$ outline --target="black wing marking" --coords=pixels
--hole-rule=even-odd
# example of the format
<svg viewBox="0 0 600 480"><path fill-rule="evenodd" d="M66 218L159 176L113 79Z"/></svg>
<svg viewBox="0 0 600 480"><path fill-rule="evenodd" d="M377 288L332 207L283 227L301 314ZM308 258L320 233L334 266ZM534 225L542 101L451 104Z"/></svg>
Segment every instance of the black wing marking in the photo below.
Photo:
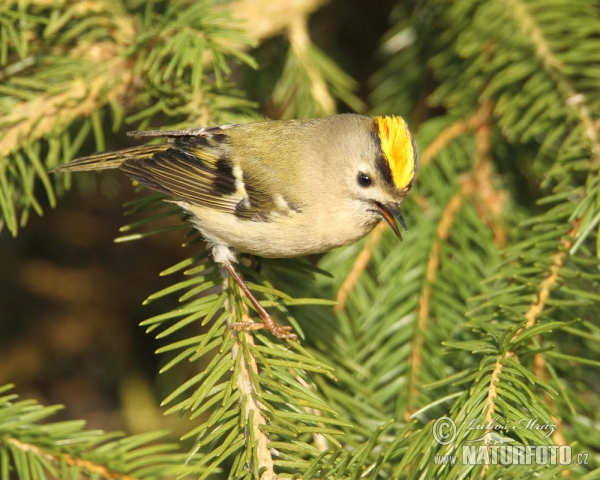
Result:
<svg viewBox="0 0 600 480"><path fill-rule="evenodd" d="M226 212L233 213L240 197L236 195L236 180L233 174L233 166L230 160L223 156L216 156L203 151L201 155L194 154L181 148L167 146L163 151L155 153L150 157L125 161L120 168L123 172L152 189L163 192L196 205L205 206Z"/></svg>
<svg viewBox="0 0 600 480"><path fill-rule="evenodd" d="M114 152L104 152L80 159L58 168L56 171L76 171L118 168L142 184L152 189L199 206L204 206L228 213L245 220L266 222L270 221L270 215L275 211L285 214L289 212L276 204L272 195L265 193L261 186L262 179L253 177L245 173L238 174L239 178L234 175L234 166L231 156L234 146L230 144L226 130L236 125L167 131L148 131L128 132L129 136L167 137L168 144L138 146ZM291 210L300 211L296 205L290 205Z"/></svg>
<svg viewBox="0 0 600 480"><path fill-rule="evenodd" d="M242 172L238 173L239 179L234 175L234 164L230 157L231 147L227 136L214 129L214 133L199 137L187 136L176 137L170 144L164 145L162 150L144 158L127 160L119 167L122 171L152 189L166 193L184 201L236 215L240 219L265 222L270 220L270 214L278 209L271 195L267 194L259 187L261 179L250 177Z"/></svg>

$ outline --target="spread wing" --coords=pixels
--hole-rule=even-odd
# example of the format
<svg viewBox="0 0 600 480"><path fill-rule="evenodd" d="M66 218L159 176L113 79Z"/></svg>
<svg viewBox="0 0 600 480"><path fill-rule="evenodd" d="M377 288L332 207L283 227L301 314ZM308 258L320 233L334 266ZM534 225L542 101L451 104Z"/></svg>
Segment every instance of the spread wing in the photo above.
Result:
<svg viewBox="0 0 600 480"><path fill-rule="evenodd" d="M227 125L221 127L217 127L171 131L156 131L130 132L136 136L163 136L168 138L167 144L141 146L110 153L101 153L80 159L58 168L56 171L76 171L118 168L145 186L195 205L208 207L226 213L230 213L242 219L256 221L269 221L270 214L276 211L284 213L285 208L261 188L260 179L250 177L234 164L232 158L233 148L226 131L236 125Z"/></svg>

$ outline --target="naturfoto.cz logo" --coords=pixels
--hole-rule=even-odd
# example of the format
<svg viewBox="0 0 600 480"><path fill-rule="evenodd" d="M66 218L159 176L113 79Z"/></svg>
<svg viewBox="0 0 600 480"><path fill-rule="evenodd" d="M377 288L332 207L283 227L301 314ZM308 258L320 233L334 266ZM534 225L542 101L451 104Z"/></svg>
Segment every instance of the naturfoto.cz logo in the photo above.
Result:
<svg viewBox="0 0 600 480"><path fill-rule="evenodd" d="M477 420L470 420L466 427L467 431L480 431L484 434L478 438L466 441L461 450L459 455L438 455L434 457L435 464L490 465L561 465L588 464L588 453L578 453L574 457L570 445L512 445L516 440L501 434L513 430L523 429L539 431L543 439L549 438L556 429L556 425L543 423L536 419L524 419L512 425L503 425L498 422L500 417L496 417L483 425ZM441 445L451 445L456 439L458 430L453 419L444 416L437 419L433 426L432 432L436 442Z"/></svg>

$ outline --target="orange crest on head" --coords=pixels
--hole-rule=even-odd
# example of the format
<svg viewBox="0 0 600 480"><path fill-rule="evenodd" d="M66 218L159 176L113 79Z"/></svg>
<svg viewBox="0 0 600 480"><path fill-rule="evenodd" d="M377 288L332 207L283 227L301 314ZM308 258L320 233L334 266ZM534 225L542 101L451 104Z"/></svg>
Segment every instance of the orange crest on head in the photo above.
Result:
<svg viewBox="0 0 600 480"><path fill-rule="evenodd" d="M380 116L375 118L382 151L385 158L389 166L394 186L399 189L404 189L411 186L415 176L418 167L417 158L418 158L415 146L407 125L401 117L382 117Z"/></svg>

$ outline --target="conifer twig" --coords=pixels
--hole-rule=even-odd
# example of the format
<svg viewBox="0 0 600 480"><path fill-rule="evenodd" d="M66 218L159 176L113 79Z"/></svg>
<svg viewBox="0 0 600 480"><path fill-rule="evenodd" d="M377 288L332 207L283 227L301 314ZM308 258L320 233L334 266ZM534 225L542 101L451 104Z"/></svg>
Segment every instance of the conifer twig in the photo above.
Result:
<svg viewBox="0 0 600 480"><path fill-rule="evenodd" d="M538 317L542 312L548 299L550 298L551 291L556 287L559 277L560 271L563 267L569 251L573 244L573 239L577 234L579 230L580 221L575 219L571 230L561 242L562 249L558 250L553 257L548 276L540 283L540 289L536 301L532 303L525 315L527 322L523 328L517 331L513 337L513 340L525 329L533 327Z"/></svg>
<svg viewBox="0 0 600 480"><path fill-rule="evenodd" d="M261 425L265 425L267 422L261 410L260 405L254 394L254 388L251 377L251 371L256 375L258 371L256 360L251 354L248 360L241 350L239 340L232 346L232 358L236 359L238 355L242 355L239 373L236 379L236 383L240 393L240 405L245 404L245 411L241 413L244 415L248 429L252 429L252 435L248 432L245 433L246 439L253 437L256 443L258 465L250 465L256 475L262 470L261 480L273 480L277 478L274 471L274 462L268 447L269 438L260 428ZM254 339L252 334L246 331L238 331L234 333L239 337L245 336L245 341L250 344L254 344ZM253 321L244 314L243 321Z"/></svg>
<svg viewBox="0 0 600 480"><path fill-rule="evenodd" d="M249 465L256 477L262 471L260 480L275 480L277 477L274 471L274 462L268 445L269 439L268 435L261 430L260 426L265 425L267 421L262 412L260 404L256 397L252 376L258 374L258 366L255 358L252 354L244 355L241 344L243 335L244 341L254 346L254 337L249 331L237 330L232 333L237 336L237 341L232 345L231 354L234 361L241 355L239 372L235 381L240 394L240 406L245 405L245 411L241 412L244 417L244 422L246 426L245 436L248 443L252 437L256 444L256 449L258 465ZM235 308L228 298L225 302L225 307L230 313L227 324L237 323ZM245 311L241 314L241 321L252 323L253 321L248 314L246 305L240 301ZM223 278L223 289L229 288L229 275L225 269L221 269L221 274ZM243 292L239 291L239 295L243 296Z"/></svg>
<svg viewBox="0 0 600 480"><path fill-rule="evenodd" d="M79 468L93 475L98 475L106 479L133 480L137 478L128 475L108 470L105 466L96 464L90 461L76 458L68 454L62 454L56 455L43 450L36 445L19 441L18 439L8 437L4 437L1 441L10 444L15 448L25 453L30 452L37 456L41 457L55 465L60 465L64 463L70 466Z"/></svg>
<svg viewBox="0 0 600 480"><path fill-rule="evenodd" d="M113 99L119 98L127 92L133 78L133 71L122 60L107 61L105 70L88 83L84 78L78 78L64 85L61 93L46 95L41 95L33 100L21 104L5 117L0 116L0 127L5 125L3 133L0 137L0 155L7 156L22 147L25 142L30 143L50 133L57 128L57 124L67 125L79 117L88 117Z"/></svg>
<svg viewBox="0 0 600 480"><path fill-rule="evenodd" d="M493 230L494 224L487 213L487 207L494 213L501 211L501 207L495 208L488 203L492 196L497 197L490 178L488 168L491 128L492 101L488 100L483 102L476 112L464 121L456 122L451 126L441 132L426 151L430 160L455 137L474 130L476 146L472 171L462 179L460 189L449 201L443 210L437 230L437 239L433 245L429 256L426 270L424 286L419 297L418 318L412 345L412 352L409 358L410 370L410 376L405 415L407 421L412 414L412 402L417 399L421 364L421 354L424 340L423 333L427 327L427 321L429 317L432 292L432 285L436 278L439 265L442 246L449 238L450 230L457 212L463 205L466 198L470 199L475 206L484 222L490 225ZM500 232L494 234L503 242L504 238Z"/></svg>
<svg viewBox="0 0 600 480"><path fill-rule="evenodd" d="M504 364L504 360L513 356L513 353L509 351L505 354L499 355L494 366L488 388L488 392L485 403L486 407L485 423L488 427L485 431L485 435L487 435L491 432L492 428L495 410L497 393L497 386ZM484 478L486 472L489 468L489 463L486 462L482 469L480 477Z"/></svg>
<svg viewBox="0 0 600 480"><path fill-rule="evenodd" d="M544 279L540 285L540 292L536 301L530 307L528 311L525 315L527 322L524 328L519 330L513 337L513 339L525 329L533 327L538 317L541 313L546 303L550 296L552 289L556 287L559 277L560 270L564 265L569 251L573 244L573 239L577 235L581 223L580 220L574 220L572 229L566 237L561 241L564 250L560 250L555 253L550 269L550 274ZM547 367L545 359L541 353L536 353L534 359L534 372L538 378L543 379L547 377ZM562 434L562 422L557 418L553 416L553 420L557 426L553 436L553 440L556 445L562 445L566 443ZM551 398L545 393L545 399L547 403L551 405Z"/></svg>
<svg viewBox="0 0 600 480"><path fill-rule="evenodd" d="M486 124L490 121L491 117L492 104L490 100L486 100L481 105L470 117L458 120L441 131L421 154L419 161L422 167L426 165L438 155L452 140L473 130L478 130L481 126Z"/></svg>
<svg viewBox="0 0 600 480"><path fill-rule="evenodd" d="M248 38L256 42L265 40L288 30L290 24L298 18L306 18L329 1L327 0L280 0L276 2L269 0L238 0L227 4L226 8L230 10L236 20L236 25L241 23ZM248 45L236 44L234 48L242 48L247 49Z"/></svg>
<svg viewBox="0 0 600 480"><path fill-rule="evenodd" d="M299 16L291 20L288 26L288 36L292 50L297 58L299 63L305 71L310 81L311 85L310 91L313 99L321 108L326 116L335 113L336 107L335 102L329 92L326 82L318 69L309 57L309 50L311 43L308 31L307 21L306 17Z"/></svg>
<svg viewBox="0 0 600 480"><path fill-rule="evenodd" d="M386 225L382 222L370 233L364 245L354 262L351 270L339 288L336 298L337 304L333 309L336 313L344 310L349 294L354 288L360 277L369 264L373 250L379 243Z"/></svg>
<svg viewBox="0 0 600 480"><path fill-rule="evenodd" d="M406 406L404 414L405 419L408 423L413 412L413 402L418 396L422 349L424 342L423 333L426 329L429 316L432 291L431 285L435 281L439 267L442 244L448 240L451 228L456 214L462 206L472 184L467 181L468 176L462 183L459 191L449 201L443 211L437 230L437 238L431 249L427 265L424 285L419 298L418 315L409 359L410 377L408 384Z"/></svg>
<svg viewBox="0 0 600 480"><path fill-rule="evenodd" d="M569 251L573 243L572 239L576 236L579 229L580 221L575 219L572 229L561 241L561 248L554 255L549 269L549 273L540 284L538 295L527 311L524 316L527 320L525 326L517 331L513 336L511 340L515 340L523 331L534 326L538 317L543 311L552 291L558 283L560 271L564 265ZM493 371L488 389L488 394L486 400L487 409L486 414L486 424L491 425L493 420L496 406L495 400L497 395L496 387L503 365L503 361L508 358L516 356L515 352L509 351L498 357ZM534 362L536 366L535 372L538 378L544 378L546 366L542 354L538 353L534 357ZM564 445L564 439L561 432L558 437L553 437L557 445ZM553 417L557 427L554 435L562 429L560 421ZM489 466L489 465L485 465L482 471L482 478ZM488 427L486 434L491 431Z"/></svg>
<svg viewBox="0 0 600 480"><path fill-rule="evenodd" d="M562 94L565 106L573 111L583 125L585 134L592 146L592 154L595 158L595 163L600 162L600 142L598 138L599 124L592 118L584 93L578 92L563 71L565 67L563 63L553 52L548 41L545 36L543 30L530 13L526 4L521 0L508 0L507 11L512 12L517 23L521 28L525 36L531 40L535 49L535 53L549 75L557 84L557 90Z"/></svg>
<svg viewBox="0 0 600 480"><path fill-rule="evenodd" d="M493 183L489 153L492 128L492 115L493 105L490 99L484 101L476 114L470 120L470 125L474 129L475 143L475 159L473 171L473 179L474 185L471 190L474 205L481 220L492 229L496 246L499 248L503 247L506 241L506 232L502 225L502 214L503 206L508 196L505 191L496 189Z"/></svg>

